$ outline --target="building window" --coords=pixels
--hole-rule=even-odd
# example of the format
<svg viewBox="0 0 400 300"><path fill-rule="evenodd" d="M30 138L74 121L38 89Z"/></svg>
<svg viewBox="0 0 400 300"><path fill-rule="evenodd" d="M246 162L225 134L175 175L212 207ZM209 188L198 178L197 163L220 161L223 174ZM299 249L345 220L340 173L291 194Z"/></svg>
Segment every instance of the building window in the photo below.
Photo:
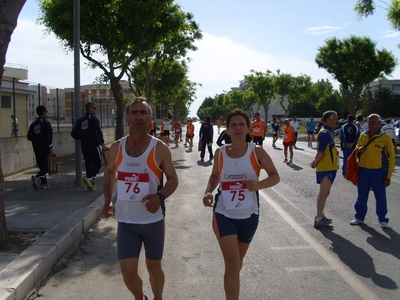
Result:
<svg viewBox="0 0 400 300"><path fill-rule="evenodd" d="M11 96L1 96L1 108L11 108Z"/></svg>

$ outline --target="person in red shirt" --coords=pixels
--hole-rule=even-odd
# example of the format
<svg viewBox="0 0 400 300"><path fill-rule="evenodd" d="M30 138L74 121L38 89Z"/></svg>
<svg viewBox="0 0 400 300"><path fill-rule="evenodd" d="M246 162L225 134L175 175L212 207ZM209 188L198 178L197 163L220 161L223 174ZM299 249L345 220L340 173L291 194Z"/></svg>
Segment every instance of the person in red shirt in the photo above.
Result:
<svg viewBox="0 0 400 300"><path fill-rule="evenodd" d="M174 125L174 134L175 134L174 138L176 147L178 147L178 143L181 135L182 127L181 129L181 124L178 118L175 118L175 121L173 127Z"/></svg>

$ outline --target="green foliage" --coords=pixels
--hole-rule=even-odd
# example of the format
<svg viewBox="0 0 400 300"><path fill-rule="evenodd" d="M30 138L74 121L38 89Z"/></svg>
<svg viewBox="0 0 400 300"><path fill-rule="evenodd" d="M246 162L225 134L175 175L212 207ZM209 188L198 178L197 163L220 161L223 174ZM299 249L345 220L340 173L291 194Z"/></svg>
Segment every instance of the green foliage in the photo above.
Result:
<svg viewBox="0 0 400 300"><path fill-rule="evenodd" d="M269 69L265 73L258 71L251 70L249 75L245 75L244 81L249 87L249 93L248 97L248 101L254 104L258 104L264 108L265 113L268 117L268 109L270 104L273 100L274 95L275 91L274 78L272 73Z"/></svg>
<svg viewBox="0 0 400 300"><path fill-rule="evenodd" d="M351 37L340 40L335 37L327 39L324 46L319 47L319 51L316 56L316 62L319 67L327 70L335 79L341 83L341 90L348 102L348 112L354 114L360 96L364 88L376 79L385 75L391 74L397 65L397 60L392 54L385 49L380 50L376 50L376 43L367 37L349 36Z"/></svg>
<svg viewBox="0 0 400 300"><path fill-rule="evenodd" d="M365 94L365 102L363 108L363 114L368 115L373 113L377 113L383 118L394 116L400 116L400 108L399 104L400 96L393 93L392 89L379 85L379 87L372 91L368 90Z"/></svg>
<svg viewBox="0 0 400 300"><path fill-rule="evenodd" d="M295 77L293 75L284 73L280 73L279 69L274 77L275 92L280 96L276 99L278 103L282 108L285 112L285 116L288 116L289 112L293 109L296 103L304 102L305 96L309 93L311 86L311 78L306 75L302 75Z"/></svg>
<svg viewBox="0 0 400 300"><path fill-rule="evenodd" d="M197 112L197 117L198 115L199 120L206 120L204 119L208 116L211 116L211 112L213 105L215 101L213 98L209 97L206 97L200 106Z"/></svg>
<svg viewBox="0 0 400 300"><path fill-rule="evenodd" d="M174 57L186 54L186 49L194 50L193 41L201 36L192 15L182 12L179 5L174 4L173 0L150 0L146 1L132 0L84 0L80 5L81 24L80 29L80 51L83 57L87 59L90 66L94 68L100 68L104 73L101 79L110 82L112 91L117 105L117 116L116 139L120 138L124 132L124 103L121 91L120 80L134 60L144 60L151 57L157 57L161 52L167 57ZM40 4L41 14L38 21L47 27L48 31L54 33L64 46L66 50L72 51L74 47L73 23L73 0L43 0ZM151 95L151 91L147 90L146 94Z"/></svg>
<svg viewBox="0 0 400 300"><path fill-rule="evenodd" d="M386 7L379 6L374 3L377 1L369 0L357 0L354 9L356 12L359 19L373 15L377 7L385 9L387 12L386 16L390 24L395 31L400 31L400 1L396 0L391 0L391 3L389 4L384 1L379 1L379 5L386 5Z"/></svg>
<svg viewBox="0 0 400 300"><path fill-rule="evenodd" d="M355 10L356 12L358 17L361 18L362 16L366 16L372 15L375 9L374 1L372 0L358 0L355 5L354 11Z"/></svg>

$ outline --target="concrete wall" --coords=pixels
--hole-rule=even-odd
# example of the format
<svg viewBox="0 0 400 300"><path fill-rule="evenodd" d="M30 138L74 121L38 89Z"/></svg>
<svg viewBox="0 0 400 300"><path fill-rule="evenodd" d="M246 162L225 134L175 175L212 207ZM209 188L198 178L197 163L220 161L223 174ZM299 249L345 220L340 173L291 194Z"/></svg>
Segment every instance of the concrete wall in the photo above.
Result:
<svg viewBox="0 0 400 300"><path fill-rule="evenodd" d="M17 138L4 138L0 139L1 163L4 176L11 175L30 168L36 167L36 162L31 142L27 140L26 136L22 136ZM70 135L70 131L67 132L53 133L53 148L55 153L59 158L75 154L75 140ZM106 145L114 141L115 133L115 127L109 128L102 128L103 133ZM128 132L128 126L125 129L126 135Z"/></svg>

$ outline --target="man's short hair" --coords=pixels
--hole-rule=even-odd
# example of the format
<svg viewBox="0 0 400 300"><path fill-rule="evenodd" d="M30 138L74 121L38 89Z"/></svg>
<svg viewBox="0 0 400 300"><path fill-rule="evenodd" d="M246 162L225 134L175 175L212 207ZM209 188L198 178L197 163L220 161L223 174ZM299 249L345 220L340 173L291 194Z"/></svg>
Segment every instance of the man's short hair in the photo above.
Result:
<svg viewBox="0 0 400 300"><path fill-rule="evenodd" d="M126 106L126 115L129 116L129 108L131 104L138 103L145 103L148 107L149 116L150 115L152 115L152 109L150 105L145 97L140 96L138 97L137 97Z"/></svg>
<svg viewBox="0 0 400 300"><path fill-rule="evenodd" d="M323 113L323 119L324 123L329 119L331 119L334 114L337 114L336 111L330 110Z"/></svg>
<svg viewBox="0 0 400 300"><path fill-rule="evenodd" d="M41 105L36 108L36 113L37 111L38 116L42 116L44 112L48 111L47 110L45 106Z"/></svg>
<svg viewBox="0 0 400 300"><path fill-rule="evenodd" d="M93 102L89 102L85 104L85 111L88 112L89 112L90 108L92 107L96 107L96 104Z"/></svg>
<svg viewBox="0 0 400 300"><path fill-rule="evenodd" d="M347 121L352 122L356 119L355 118L354 115L350 114L347 116Z"/></svg>

